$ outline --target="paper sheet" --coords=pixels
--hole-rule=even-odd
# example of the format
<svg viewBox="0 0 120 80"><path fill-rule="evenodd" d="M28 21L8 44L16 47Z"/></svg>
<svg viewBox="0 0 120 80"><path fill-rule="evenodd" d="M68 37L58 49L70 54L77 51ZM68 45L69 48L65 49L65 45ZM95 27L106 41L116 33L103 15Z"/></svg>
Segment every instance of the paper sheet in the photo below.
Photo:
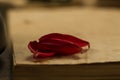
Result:
<svg viewBox="0 0 120 80"><path fill-rule="evenodd" d="M14 50L15 60L16 64L38 65L45 64L54 64L58 65L65 64L71 65L72 64L81 64L86 63L84 64L95 63L114 62L119 62L120 60L120 12L119 10L109 9L97 9L71 8L61 8L57 9L26 9L10 10L8 15L9 17L9 24L11 36L13 38ZM73 35L79 38L81 38L90 42L91 46L90 50L89 51L84 53L84 54L79 53L74 55L63 57L55 57L43 59L39 60L41 61L36 61L32 58L32 54L29 50L27 46L29 42L29 41L36 40L40 38L40 36L50 33L55 33L53 32L62 33Z"/></svg>

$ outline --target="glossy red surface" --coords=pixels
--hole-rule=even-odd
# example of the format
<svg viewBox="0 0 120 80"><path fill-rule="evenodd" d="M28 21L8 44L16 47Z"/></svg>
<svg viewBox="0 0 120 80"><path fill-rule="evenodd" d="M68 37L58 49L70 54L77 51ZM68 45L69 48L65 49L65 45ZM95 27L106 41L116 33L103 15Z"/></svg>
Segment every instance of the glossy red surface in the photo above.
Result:
<svg viewBox="0 0 120 80"><path fill-rule="evenodd" d="M59 56L63 56L75 54L79 52L82 52L83 48L83 47L88 46L89 49L90 47L90 46L89 42L83 40L78 38L71 35L56 33L50 33L52 34L48 34L43 36L39 39L39 42L35 41L30 41L30 44L29 42L28 47L33 54L34 54L34 58L44 58L46 57L57 56L55 55Z"/></svg>

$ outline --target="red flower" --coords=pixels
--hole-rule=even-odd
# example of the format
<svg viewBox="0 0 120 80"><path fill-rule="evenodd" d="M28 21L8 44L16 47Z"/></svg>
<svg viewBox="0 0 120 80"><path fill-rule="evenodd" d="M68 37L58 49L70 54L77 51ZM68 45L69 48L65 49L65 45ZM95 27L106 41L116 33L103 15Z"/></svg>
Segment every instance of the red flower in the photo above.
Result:
<svg viewBox="0 0 120 80"><path fill-rule="evenodd" d="M90 47L90 46L89 42L83 40L75 37L71 35L62 34L58 33L52 33L41 37L39 40L39 42L35 41L31 41L28 45L28 47L34 55L34 58L41 58L50 57L56 55L61 55L59 56L67 55L76 54L74 53L82 52L83 48L83 47L88 46L88 50Z"/></svg>

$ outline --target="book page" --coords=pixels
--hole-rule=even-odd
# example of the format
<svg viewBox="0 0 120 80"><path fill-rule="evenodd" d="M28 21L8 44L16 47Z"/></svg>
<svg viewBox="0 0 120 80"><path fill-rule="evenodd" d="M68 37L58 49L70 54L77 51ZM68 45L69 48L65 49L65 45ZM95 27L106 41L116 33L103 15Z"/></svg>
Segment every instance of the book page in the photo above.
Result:
<svg viewBox="0 0 120 80"><path fill-rule="evenodd" d="M13 40L15 60L16 64L26 64L31 65L50 64L58 64L56 65L67 64L69 65L74 64L85 64L96 63L115 62L119 62L120 60L120 15L120 11L116 10L98 9L94 9L74 8L60 8L58 9L26 9L10 10L8 15L9 17L9 24L11 36ZM38 61L32 58L33 54L29 51L28 47L28 43L31 41L37 40L42 36L50 33L60 33L69 34L90 42L91 47L88 51L83 54L79 53L70 56L58 57L53 57L49 58L41 59Z"/></svg>

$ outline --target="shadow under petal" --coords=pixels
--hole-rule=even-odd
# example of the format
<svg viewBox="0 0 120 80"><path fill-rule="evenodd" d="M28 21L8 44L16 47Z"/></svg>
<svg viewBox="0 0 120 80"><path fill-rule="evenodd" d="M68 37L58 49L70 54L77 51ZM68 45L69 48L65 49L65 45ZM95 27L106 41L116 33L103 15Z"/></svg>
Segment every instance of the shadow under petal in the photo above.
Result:
<svg viewBox="0 0 120 80"><path fill-rule="evenodd" d="M26 60L32 62L38 62L42 63L52 59L54 57L44 58L34 59L32 55L31 55L27 57Z"/></svg>
<svg viewBox="0 0 120 80"><path fill-rule="evenodd" d="M78 60L82 58L76 54L72 54L74 55L61 56L54 56L46 58L44 58L34 59L32 55L28 56L26 59L27 61L36 63L40 62L38 63L46 63L47 61L59 59L60 60L66 59L71 60ZM83 54L79 53L77 53L81 55Z"/></svg>

